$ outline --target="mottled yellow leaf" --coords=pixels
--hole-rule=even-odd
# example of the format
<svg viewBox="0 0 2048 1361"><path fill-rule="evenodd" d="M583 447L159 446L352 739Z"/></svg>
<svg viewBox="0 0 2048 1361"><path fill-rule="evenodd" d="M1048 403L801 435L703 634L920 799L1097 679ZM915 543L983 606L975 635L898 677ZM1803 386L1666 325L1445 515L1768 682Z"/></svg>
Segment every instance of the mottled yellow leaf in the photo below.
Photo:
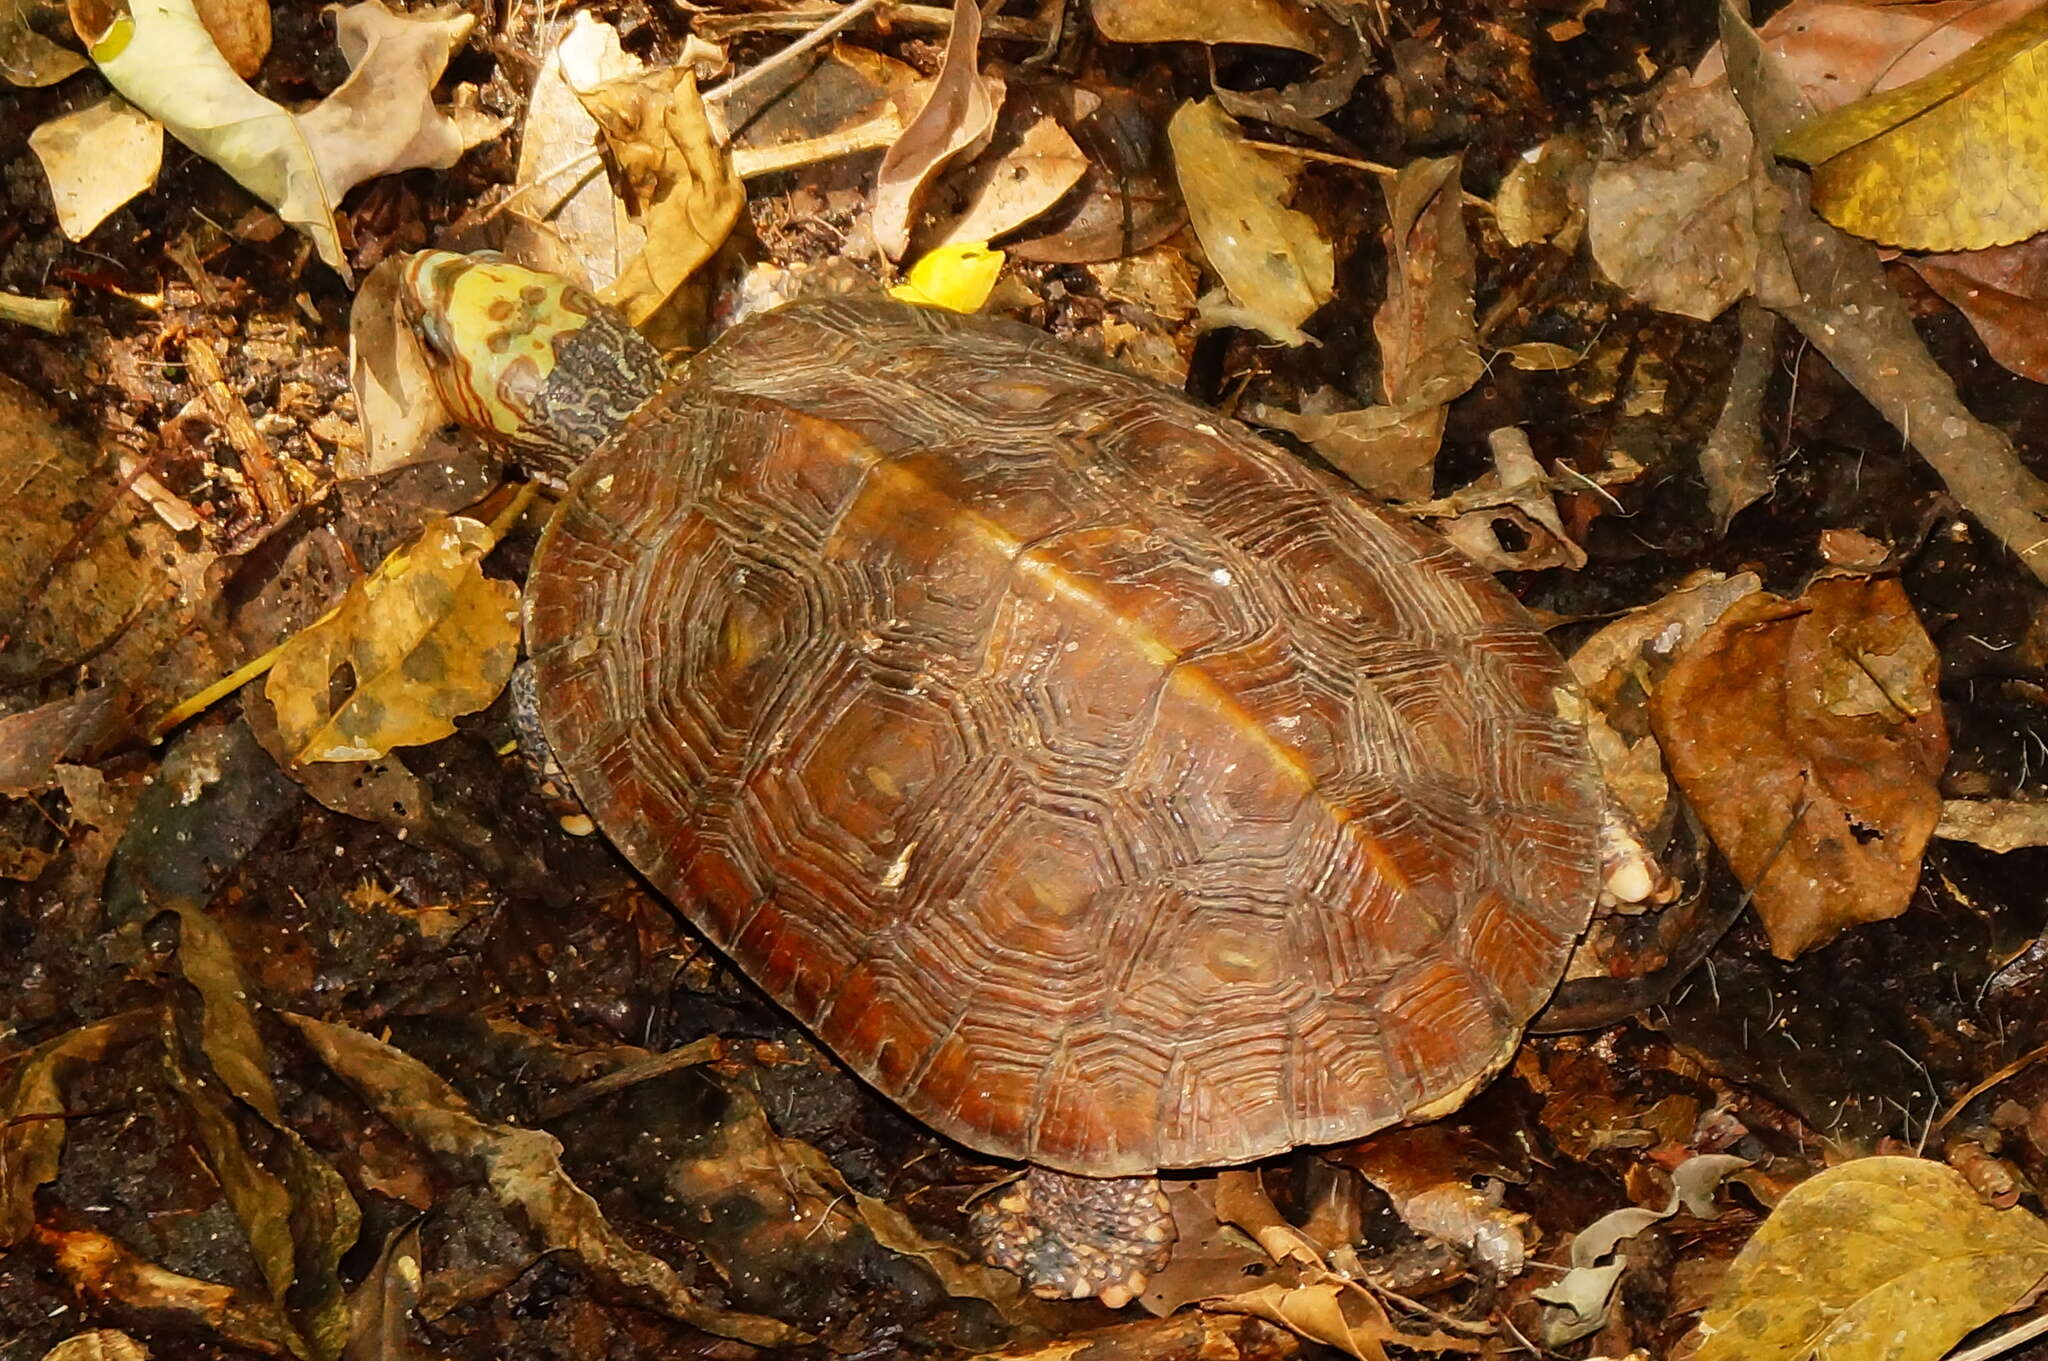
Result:
<svg viewBox="0 0 2048 1361"><path fill-rule="evenodd" d="M1292 170L1272 155L1250 145L1238 123L1214 99L1185 103L1170 120L1168 131L1175 169L1194 229L1210 262L1240 308L1275 337L1293 332L1331 297L1334 286L1334 252L1313 219L1284 205L1292 187Z"/></svg>
<svg viewBox="0 0 2048 1361"><path fill-rule="evenodd" d="M1777 144L1777 154L1812 165L1814 205L1824 218L1845 230L1887 244L1918 250L1971 250L2011 243L2048 229L2048 6L1970 48L1953 62L1913 82L1841 107L1804 125Z"/></svg>
<svg viewBox="0 0 2048 1361"><path fill-rule="evenodd" d="M1702 1342L1694 1361L1800 1361L1816 1355L1839 1361L1935 1361L1972 1330L2014 1306L2048 1273L2048 1225L2022 1209L1995 1210L1983 1204L1960 1173L1941 1163L1902 1156L1855 1160L1824 1172L1790 1191L1737 1257L1700 1325Z"/></svg>
<svg viewBox="0 0 2048 1361"><path fill-rule="evenodd" d="M965 313L977 312L987 301L1005 261L1005 254L978 242L941 245L923 256L909 268L905 281L889 288L889 295L898 300Z"/></svg>
<svg viewBox="0 0 2048 1361"><path fill-rule="evenodd" d="M453 718L488 705L505 686L515 661L519 634L518 593L513 583L483 577L478 564L495 540L487 526L466 517L445 517L431 522L413 544L395 551L369 576L353 585L337 609L284 644L265 684L285 745L297 762L376 759L394 747L435 741L454 732Z"/></svg>

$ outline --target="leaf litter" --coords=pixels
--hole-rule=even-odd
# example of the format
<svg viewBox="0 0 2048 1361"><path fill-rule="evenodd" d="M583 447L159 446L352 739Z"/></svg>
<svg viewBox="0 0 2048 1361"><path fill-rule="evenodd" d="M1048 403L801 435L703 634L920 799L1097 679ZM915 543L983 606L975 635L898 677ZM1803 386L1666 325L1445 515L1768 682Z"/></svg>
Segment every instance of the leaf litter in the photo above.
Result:
<svg viewBox="0 0 2048 1361"><path fill-rule="evenodd" d="M1096 7L1105 41L1142 42L1155 70L1033 61L1051 27L978 9L820 10L694 16L719 51L577 15L567 44L521 29L556 113L527 109L519 170L486 154L354 195L291 199L285 216L333 264L457 238L575 264L684 338L734 300L720 276L741 255L763 300L906 274L931 299L1016 317L1279 426L1510 581L1573 638L1629 610L1579 654L1581 710L1634 818L1683 846L1693 816L1739 880L1691 887L1754 913L1638 1022L1530 1044L1480 1102L1536 1161L1445 1154L1445 1128L1173 1188L1191 1264L1148 1302L1241 1312L1226 1335L1131 1324L1077 1334L965 1255L949 1231L965 1189L998 1173L892 1126L816 1065L771 1056L802 1037L721 981L717 964L620 878L561 871L607 853L561 837L552 808L486 809L451 790L515 782L501 688L512 588L473 571L483 542L463 536L426 595L481 590L498 632L357 619L273 682L285 703L199 719L161 767L138 747L95 766L182 682L112 704L97 686L135 622L58 624L60 669L16 668L0 714L18 820L5 826L23 892L76 889L36 914L39 975L88 982L66 998L30 978L0 1040L0 1208L61 1295L142 1336L165 1318L260 1355L333 1354L351 1288L364 1336L399 1349L417 1327L491 1328L459 1306L564 1295L584 1328L635 1329L605 1298L781 1344L823 1327L851 1351L903 1316L980 1351L967 1311L1130 1349L1196 1336L1274 1350L1310 1338L1357 1356L1475 1350L1570 1316L1600 1354L1659 1353L1697 1319L1752 1318L1736 1251L1759 1218L1793 1238L1824 1147L1887 1146L1820 1100L1775 1032L1854 989L1839 962L1876 942L1935 942L1890 958L1922 1029L1907 1055L1941 1091L1992 1096L1928 1146L2005 1204L2040 1162L2032 1108L2048 1102L1965 1003L1991 960L2027 958L1994 859L1926 849L1935 833L2024 848L2033 769L1990 770L1975 686L2032 704L2040 505L2006 414L1987 420L1888 288L1879 257L1809 215L1801 173L1759 152L1805 116L1786 90L1910 85L2003 24L1999 7L1886 7L1858 34L1836 4L1801 2L1705 63L1595 97L1626 138L1602 143L1540 102L1527 41L1585 54L1593 32L1461 24L1345 43L1296 6ZM73 513L32 574L84 561L96 524L165 525L221 626L251 640L411 577L420 546L380 570L333 548L323 521L422 490L455 455L387 333L358 335L352 407L331 348L315 382L250 366L266 335L221 324L252 299L321 321L346 309L329 275L252 266L295 238L220 205L180 221L189 173L123 204L144 168L71 149L47 177L119 168L128 180L62 220L127 271L138 223L167 226L160 280L69 263L47 283L90 318L69 391L118 391L107 508ZM248 1258L234 1287L215 1263L147 1255L69 1217L99 1118L71 1097L125 1065L149 1074ZM752 1030L784 1039L707 1047L689 1094L724 1111L689 1157L672 1156L669 1078L621 1086L545 1134L519 1114L544 1047L566 1071L607 1065L644 1032L666 1044ZM2031 256L1910 261L1973 316L2003 363L2027 371ZM653 1131L620 1160L751 1221L742 1232L663 1220L586 1152ZM301 821L348 871L284 880L263 837ZM263 751L368 757L393 739L426 744L254 789ZM1713 1209L1673 1213L1688 1165L1756 1159ZM1678 1029L1719 988L1755 1064ZM759 67L764 33L815 42L754 80L692 96L718 66ZM1949 1318L1915 1317L1915 1347L2019 1300L2003 1278ZM1885 1225L1942 1164L1922 1157L1854 1213ZM916 1278L870 1310L818 1310L816 1290ZM375 1219L379 1261L342 1253L345 1200ZM1898 1087L1893 1133L1929 1141L1928 1092ZM2007 611L1937 605L1949 561ZM1999 1034L2026 1035L2021 970L1992 992ZM1850 462L1827 444L1861 391L1876 409ZM385 1127L337 1148L302 1102ZM376 1036L391 1028L471 1038L414 1058ZM1930 1216L1919 1243L1948 1288L1941 1243L1977 1222ZM1868 432L1887 422L1939 471L1951 495ZM458 90L457 112L504 119L503 85ZM432 125L438 64L396 79ZM1956 999L1914 988L1928 959L1957 970ZM90 980L120 977L149 1007L97 1003ZM41 340L13 364L63 373L70 352ZM354 713L381 705L433 716L390 732ZM1358 212L1360 168L1388 180L1385 211ZM577 97L615 80L602 134ZM1512 147L1458 129L1483 104ZM392 706L377 676L427 683ZM1735 1000L1741 978L1764 978L1768 1005ZM153 916L175 884L206 900ZM109 940L93 919L108 855ZM141 325L143 364L107 309ZM324 419L327 458L296 433Z"/></svg>

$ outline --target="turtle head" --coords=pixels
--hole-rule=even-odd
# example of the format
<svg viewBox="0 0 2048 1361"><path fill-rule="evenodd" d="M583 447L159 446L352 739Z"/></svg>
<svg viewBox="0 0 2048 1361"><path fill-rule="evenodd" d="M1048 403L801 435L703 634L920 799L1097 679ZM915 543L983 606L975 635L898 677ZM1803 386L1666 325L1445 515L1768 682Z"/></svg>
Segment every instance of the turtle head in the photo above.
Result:
<svg viewBox="0 0 2048 1361"><path fill-rule="evenodd" d="M568 279L518 266L496 255L428 251L413 255L405 262L400 288L401 310L426 354L437 393L456 421L521 451L544 471L564 474L603 441L659 388L665 377L659 353L619 315Z"/></svg>

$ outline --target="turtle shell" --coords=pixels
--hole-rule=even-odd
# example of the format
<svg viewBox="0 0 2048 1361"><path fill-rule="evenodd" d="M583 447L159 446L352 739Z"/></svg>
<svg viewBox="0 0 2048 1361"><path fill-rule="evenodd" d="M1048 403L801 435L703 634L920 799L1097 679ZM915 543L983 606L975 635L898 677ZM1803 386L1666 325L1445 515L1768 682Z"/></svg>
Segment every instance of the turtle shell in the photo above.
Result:
<svg viewBox="0 0 2048 1361"><path fill-rule="evenodd" d="M544 731L587 808L630 860L755 981L859 1074L935 1129L981 1151L1099 1176L1238 1162L1448 1110L1500 1066L1553 986L1597 896L1598 784L1583 734L1556 715L1561 661L1513 598L1441 541L1385 519L1332 478L1165 388L1082 359L1028 328L881 301L799 302L739 325L698 356L583 466L538 553L526 600Z"/></svg>

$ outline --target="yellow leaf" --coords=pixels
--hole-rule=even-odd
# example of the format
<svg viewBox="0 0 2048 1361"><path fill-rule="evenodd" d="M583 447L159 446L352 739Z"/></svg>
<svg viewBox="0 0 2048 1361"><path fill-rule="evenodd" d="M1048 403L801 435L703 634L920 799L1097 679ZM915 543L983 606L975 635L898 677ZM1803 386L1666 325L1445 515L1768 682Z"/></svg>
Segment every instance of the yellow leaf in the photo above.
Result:
<svg viewBox="0 0 2048 1361"><path fill-rule="evenodd" d="M355 584L334 611L284 644L265 684L285 744L296 762L365 760L382 757L391 747L431 742L454 732L453 718L488 705L505 686L516 658L519 630L517 588L510 582L485 578L477 565L494 542L490 529L471 518L445 517L431 522L413 544L393 552L370 576Z"/></svg>
<svg viewBox="0 0 2048 1361"><path fill-rule="evenodd" d="M977 312L989 298L1005 261L1005 253L980 243L955 243L937 247L912 264L905 281L889 288L889 295L898 300L965 313Z"/></svg>
<svg viewBox="0 0 2048 1361"><path fill-rule="evenodd" d="M1942 251L1971 250L2011 243L2048 229L2048 25L2048 8L2040 9L1973 47L1948 65L1901 87L1845 105L1804 125L1777 144L1777 154L1813 166L1813 203L1822 216L1848 232L1907 249Z"/></svg>
<svg viewBox="0 0 2048 1361"><path fill-rule="evenodd" d="M1250 321L1275 336L1299 335L1298 326L1330 299L1334 286L1334 251L1311 218L1284 205L1292 186L1292 170L1269 154L1250 146L1237 122L1213 99L1184 104L1170 120L1168 131L1176 174L1197 236L1210 262Z"/></svg>
<svg viewBox="0 0 2048 1361"><path fill-rule="evenodd" d="M1960 1173L1941 1163L1902 1156L1855 1160L1822 1173L1790 1191L1737 1257L1699 1328L1703 1341L1694 1361L1799 1361L1819 1354L1833 1361L1934 1361L1975 1328L2016 1305L2048 1271L2048 1225L2021 1209L1993 1210L1980 1201Z"/></svg>

